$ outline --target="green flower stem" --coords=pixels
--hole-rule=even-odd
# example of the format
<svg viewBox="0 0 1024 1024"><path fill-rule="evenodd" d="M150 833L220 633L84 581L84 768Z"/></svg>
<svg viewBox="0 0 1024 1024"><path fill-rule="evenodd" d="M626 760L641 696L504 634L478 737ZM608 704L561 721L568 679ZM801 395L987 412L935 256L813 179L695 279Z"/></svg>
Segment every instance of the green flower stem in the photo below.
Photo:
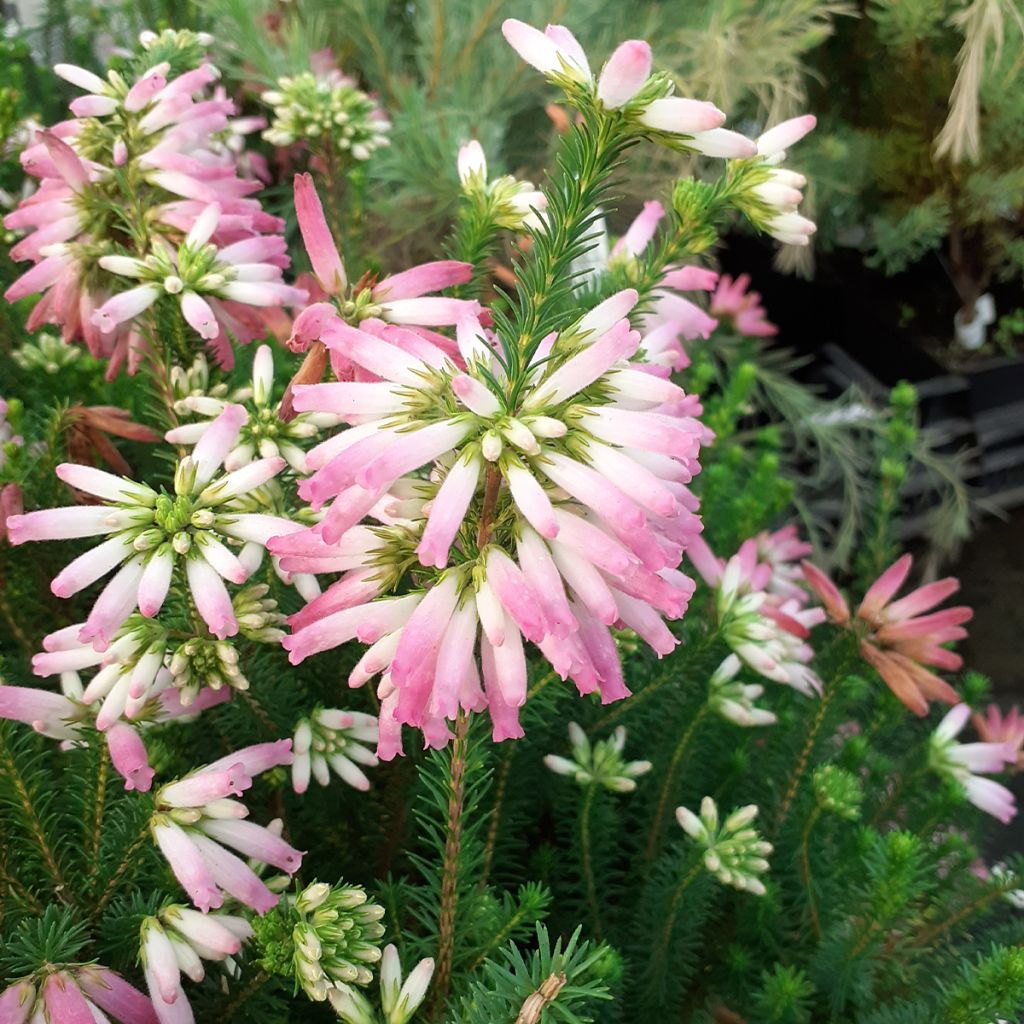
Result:
<svg viewBox="0 0 1024 1024"><path fill-rule="evenodd" d="M137 855L150 837L150 823L148 818L143 827L126 851L99 898L93 907L90 916L92 920L98 919L116 892L119 884L134 862Z"/></svg>
<svg viewBox="0 0 1024 1024"><path fill-rule="evenodd" d="M836 674L825 684L816 713L812 721L791 779L789 787L784 797L775 822L774 833L777 835L781 829L806 773L815 744L826 717L827 712L841 685L841 674Z"/></svg>
<svg viewBox="0 0 1024 1024"><path fill-rule="evenodd" d="M580 815L580 832L581 866L586 888L587 901L595 938L601 939L601 921L592 862L590 816L597 786L591 782L586 788Z"/></svg>
<svg viewBox="0 0 1024 1024"><path fill-rule="evenodd" d="M100 758L97 770L94 807L91 823L87 825L84 844L87 859L90 865L90 878L94 878L99 865L99 853L110 764L109 752L106 743L100 742L99 756Z"/></svg>
<svg viewBox="0 0 1024 1024"><path fill-rule="evenodd" d="M664 954L668 949L678 910L679 904L685 892L703 870L703 857L700 854L688 872L682 875L674 890L669 903L664 925L660 933L658 942L655 948L658 954Z"/></svg>
<svg viewBox="0 0 1024 1024"><path fill-rule="evenodd" d="M467 762L469 717L460 710L456 720L451 752L449 793L445 851L442 868L438 933L438 949L432 999L432 1019L437 1019L446 1006L454 954L456 914L458 899L458 866L461 847L464 803L465 799L465 773Z"/></svg>
<svg viewBox="0 0 1024 1024"><path fill-rule="evenodd" d="M664 822L665 813L672 791L676 772L682 759L694 737L699 726L703 722L710 710L710 705L705 702L693 717L677 743L663 778L656 809L648 835L644 858L645 862L650 862L655 852L657 844Z"/></svg>
<svg viewBox="0 0 1024 1024"><path fill-rule="evenodd" d="M822 811L821 805L816 805L809 816L801 833L800 846L800 864L801 878L806 892L812 928L816 938L821 939L821 926L813 891L810 865L809 848L810 835Z"/></svg>

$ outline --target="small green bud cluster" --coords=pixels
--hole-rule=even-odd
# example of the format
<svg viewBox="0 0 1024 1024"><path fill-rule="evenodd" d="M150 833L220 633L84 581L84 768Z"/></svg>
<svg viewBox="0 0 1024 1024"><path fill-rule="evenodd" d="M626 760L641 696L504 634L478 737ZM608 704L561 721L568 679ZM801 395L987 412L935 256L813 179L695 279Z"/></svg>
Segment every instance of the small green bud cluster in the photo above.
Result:
<svg viewBox="0 0 1024 1024"><path fill-rule="evenodd" d="M859 820L863 793L859 780L852 773L832 764L825 764L815 770L812 777L813 786L817 803L823 810L851 821Z"/></svg>
<svg viewBox="0 0 1024 1024"><path fill-rule="evenodd" d="M322 76L305 71L299 75L278 79L278 89L263 93L262 100L273 108L274 118L269 128L264 131L263 138L277 146L288 146L304 140L314 147L329 149L360 162L368 160L374 151L389 144L387 135L390 125L373 99L355 86L353 81L337 72Z"/></svg>
<svg viewBox="0 0 1024 1024"><path fill-rule="evenodd" d="M368 985L373 977L368 965L381 960L379 941L384 933L384 908L370 901L362 887L313 882L296 895L284 897L274 910L254 923L265 969L274 973L293 976L310 998L316 1001L325 1001L330 991L339 984Z"/></svg>
<svg viewBox="0 0 1024 1024"><path fill-rule="evenodd" d="M772 852L772 844L762 840L756 830L749 826L759 813L756 805L749 805L734 811L720 824L717 805L710 796L702 800L699 816L684 807L676 808L677 820L686 833L704 848L703 861L705 868L723 884L761 896L766 890L759 877L769 869L769 863L764 858Z"/></svg>

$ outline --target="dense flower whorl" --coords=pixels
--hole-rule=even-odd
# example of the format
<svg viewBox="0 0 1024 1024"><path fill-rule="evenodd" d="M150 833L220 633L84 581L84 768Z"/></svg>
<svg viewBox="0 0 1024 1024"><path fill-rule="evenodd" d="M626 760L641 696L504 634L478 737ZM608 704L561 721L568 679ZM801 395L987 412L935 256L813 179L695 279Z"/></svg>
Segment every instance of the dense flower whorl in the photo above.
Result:
<svg viewBox="0 0 1024 1024"><path fill-rule="evenodd" d="M300 495L325 513L316 527L270 542L286 571L346 573L344 577L292 619L293 635L284 641L294 662L357 637L372 646L349 678L357 686L379 674L382 709L379 754L388 758L399 750L398 729L402 723L422 728L429 745L445 744L456 711L490 709L496 739L521 735L517 711L527 696L523 638L534 642L561 676L608 702L628 694L610 626L630 627L662 656L677 643L662 619L682 616L694 586L675 568L700 527L690 483L705 431L694 415L700 407L678 387L633 359L641 339L626 320L638 297L627 289L601 303L560 334L543 339L523 387L514 392L496 356L496 339L476 317L463 317L457 325L457 354L451 354L430 339L378 321L365 321L357 328L336 318L323 327L320 339L358 367L360 379L295 388L295 409L334 413L352 426L307 453L311 476L300 484ZM401 597L387 596L412 560L415 586ZM383 525L372 530L360 524L367 516Z"/></svg>
<svg viewBox="0 0 1024 1024"><path fill-rule="evenodd" d="M263 138L276 146L289 146L300 141L317 150L326 149L359 162L367 161L374 151L389 144L388 133L391 126L385 113L371 96L359 89L355 80L333 66L278 79L276 89L263 93L261 100L273 109L273 122L263 133Z"/></svg>
<svg viewBox="0 0 1024 1024"><path fill-rule="evenodd" d="M242 406L229 405L208 428L189 456L180 460L175 471L173 495L90 467L63 463L56 471L63 481L102 500L104 504L41 510L9 518L10 543L71 538L104 536L108 539L67 565L50 585L56 596L69 597L116 569L77 636L104 651L126 619L137 608L146 617L155 616L162 608L176 572L184 576L199 612L212 633L220 639L237 634L239 623L224 581L241 585L257 566L267 537L296 527L288 520L259 513L236 511L238 500L275 476L284 466L283 458L264 458L225 475L216 476L226 456L235 446L248 414Z"/></svg>
<svg viewBox="0 0 1024 1024"><path fill-rule="evenodd" d="M38 134L38 140L21 154L24 170L40 180L39 188L4 219L7 229L32 231L10 251L14 260L31 260L34 265L4 293L9 302L41 292L28 323L29 331L44 323L60 324L65 341L83 340L94 355L111 359L111 374L126 360L132 371L140 362L146 343L134 319L161 294L178 295L187 317L196 322L223 364L233 361L227 332L246 342L264 332L251 307L298 296L243 284L246 280L271 281L287 263L281 220L266 214L252 194L261 183L238 176L236 151L220 139L244 126L230 120L234 104L209 92L220 73L203 60L199 37L181 34L162 43L179 49L178 59L189 69L173 76L168 62L153 63L131 83L114 70L104 78L76 65L57 64L56 73L87 93L70 103L74 117ZM125 251L118 241L135 233L146 240L146 250ZM122 292L123 273L147 279L145 284ZM185 282L182 272L195 284L206 277L207 301ZM185 237L197 230L205 235L200 244Z"/></svg>
<svg viewBox="0 0 1024 1024"><path fill-rule="evenodd" d="M699 815L682 806L676 808L677 821L690 838L701 847L704 867L723 884L758 895L765 895L766 889L759 876L768 871L769 865L766 858L774 850L771 844L762 840L752 824L758 813L757 805L750 805L734 810L722 822L716 802L709 796L702 800Z"/></svg>

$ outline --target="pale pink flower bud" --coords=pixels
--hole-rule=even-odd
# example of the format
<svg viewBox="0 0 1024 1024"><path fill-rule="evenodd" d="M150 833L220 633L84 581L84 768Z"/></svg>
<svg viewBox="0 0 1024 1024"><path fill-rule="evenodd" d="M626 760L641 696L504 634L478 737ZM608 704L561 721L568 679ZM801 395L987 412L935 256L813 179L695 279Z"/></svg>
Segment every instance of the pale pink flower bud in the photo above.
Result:
<svg viewBox="0 0 1024 1024"><path fill-rule="evenodd" d="M640 116L641 123L656 130L676 134L695 136L715 130L725 121L726 115L713 104L707 101L678 97L668 97L652 101L643 111ZM753 155L753 142L749 147L751 151L748 155Z"/></svg>
<svg viewBox="0 0 1024 1024"><path fill-rule="evenodd" d="M610 57L599 78L597 92L598 98L607 109L618 109L630 101L642 87L650 76L652 61L651 48L645 41L630 40L621 44Z"/></svg>
<svg viewBox="0 0 1024 1024"><path fill-rule="evenodd" d="M780 154L808 134L816 126L816 117L812 115L803 115L782 122L760 135L756 141L758 155L762 157L771 157Z"/></svg>
<svg viewBox="0 0 1024 1024"><path fill-rule="evenodd" d="M482 146L477 140L472 140L459 148L457 163L460 182L465 188L475 177L482 182L486 182L487 176L487 162Z"/></svg>
<svg viewBox="0 0 1024 1024"><path fill-rule="evenodd" d="M125 789L146 792L151 788L154 771L149 765L145 746L137 731L132 727L122 722L115 722L106 733L106 739L112 762L115 768L125 781Z"/></svg>

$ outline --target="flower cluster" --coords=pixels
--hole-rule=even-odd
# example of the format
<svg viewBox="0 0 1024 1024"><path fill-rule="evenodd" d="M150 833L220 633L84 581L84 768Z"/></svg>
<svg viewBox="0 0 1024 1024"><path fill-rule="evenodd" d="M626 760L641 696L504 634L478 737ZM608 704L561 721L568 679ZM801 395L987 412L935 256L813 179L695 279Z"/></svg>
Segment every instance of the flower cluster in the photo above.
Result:
<svg viewBox="0 0 1024 1024"><path fill-rule="evenodd" d="M361 791L369 790L370 783L359 765L374 767L379 763L376 755L363 744L376 744L378 737L377 717L359 712L348 712L337 709L317 708L309 718L304 718L297 724L293 741L292 785L295 792L301 794L307 790L311 774L322 787L328 785L332 771L348 784Z"/></svg>
<svg viewBox="0 0 1024 1024"><path fill-rule="evenodd" d="M714 713L740 726L747 727L774 724L777 720L773 712L755 706L754 701L762 696L764 689L760 684L746 684L736 678L742 667L741 659L735 654L730 654L723 661L709 679L708 705Z"/></svg>
<svg viewBox="0 0 1024 1024"><path fill-rule="evenodd" d="M12 410L9 402L0 397L0 469L2 469L13 450L23 446L24 440L15 430L9 418L9 414Z"/></svg>
<svg viewBox="0 0 1024 1024"><path fill-rule="evenodd" d="M712 294L709 313L719 321L729 321L736 332L745 337L772 337L778 333L778 328L768 320L758 292L749 290L750 278L748 274L740 274L734 280L730 275L722 274Z"/></svg>
<svg viewBox="0 0 1024 1024"><path fill-rule="evenodd" d="M806 607L807 593L793 583L795 565L790 561L807 552L807 546L788 528L775 534L765 534L746 540L728 562L716 557L702 538L695 538L686 551L699 574L714 592L717 621L724 639L744 663L764 677L793 687L807 697L821 693L821 681L808 665L815 653L806 642L810 629L825 619L823 609Z"/></svg>
<svg viewBox="0 0 1024 1024"><path fill-rule="evenodd" d="M162 787L155 794L156 809L150 823L151 833L173 872L196 906L204 912L222 906L226 895L262 914L277 904L278 898L248 865L226 847L292 874L299 869L303 855L269 829L246 820L248 809L233 797L242 795L252 784L254 776L276 766L292 764L290 739L243 748Z"/></svg>
<svg viewBox="0 0 1024 1024"><path fill-rule="evenodd" d="M737 202L738 208L756 225L784 244L806 246L817 226L796 211L802 199L801 190L806 183L805 176L779 166L786 159L786 150L801 139L816 126L816 118L812 115L803 115L783 122L765 131L756 140L757 154L752 163L752 173L745 192Z"/></svg>
<svg viewBox="0 0 1024 1024"><path fill-rule="evenodd" d="M926 715L930 699L956 705L960 698L951 686L926 667L931 666L954 672L962 666L963 659L944 645L967 636L963 626L973 615L971 608L960 606L934 611L935 607L959 589L959 582L951 577L919 587L900 599L893 599L908 577L912 566L912 556L904 555L885 571L866 592L853 621L847 603L835 585L820 569L808 562L802 563L806 581L820 598L831 621L840 626L854 630L858 637L861 655L878 673L900 701L920 717Z"/></svg>
<svg viewBox="0 0 1024 1024"><path fill-rule="evenodd" d="M458 710L490 710L496 739L521 735L517 711L527 695L523 637L535 643L563 678L571 677L583 693L598 691L606 702L627 694L609 625L629 626L662 655L677 643L662 620L684 612L693 584L674 568L700 526L689 489L704 432L684 391L633 360L641 341L627 319L638 298L632 289L613 295L538 348L524 387L516 387L499 362L499 339L487 329L475 303L447 299L401 300L380 305L384 316L429 310L431 325L456 324L455 344L435 331L406 329L358 314L360 302L377 303L390 280L419 280L418 290L454 283L449 264L416 269L379 283L367 299L307 310L296 320L296 334L312 328L329 350L353 368L336 383L295 386L295 409L336 414L351 427L310 450L299 494L324 514L318 525L270 543L285 570L306 573L343 571L346 575L292 619L293 635L284 641L294 663L356 637L372 645L349 679L356 686L380 674L381 729L378 753L389 758L400 750L400 724L420 726L431 746L445 743ZM295 193L304 236L320 281L340 287L345 275L309 181L298 178ZM421 585L397 597L387 596L412 555L421 567ZM385 526L371 530L359 524L367 515Z"/></svg>
<svg viewBox="0 0 1024 1024"><path fill-rule="evenodd" d="M223 385L215 386L221 393L208 393L203 386L204 364L194 366L190 376L181 371L178 376L178 391L188 391L175 400L175 408L179 415L196 415L206 419L173 428L164 435L168 442L179 445L196 445L229 404L244 403L249 417L241 427L235 446L225 456L224 468L230 472L249 464L256 458L283 458L296 473L305 473L305 455L302 445L324 428L338 425L338 418L325 414L300 414L289 419L282 414L281 402L273 403L274 381L273 353L269 346L261 345L254 354L251 389L241 389L228 396Z"/></svg>
<svg viewBox="0 0 1024 1024"><path fill-rule="evenodd" d="M78 360L81 355L81 349L66 346L59 336L46 331L41 331L35 336L27 340L11 355L18 366L27 371L37 371L51 375L58 374Z"/></svg>
<svg viewBox="0 0 1024 1024"><path fill-rule="evenodd" d="M531 228L539 228L542 223L541 215L547 204L546 198L542 192L535 190L531 182L518 180L509 174L493 179L488 179L486 156L479 142L472 140L459 148L457 166L463 193L483 206L488 222L511 231L519 231Z"/></svg>
<svg viewBox="0 0 1024 1024"><path fill-rule="evenodd" d="M202 960L225 962L240 951L242 943L252 937L252 928L243 917L226 914L202 914L184 906L170 905L162 909L158 915L145 918L141 926L141 962L156 1015L162 1024L183 1024L194 1019L181 983L183 973L194 982L202 982L206 973Z"/></svg>
<svg viewBox="0 0 1024 1024"><path fill-rule="evenodd" d="M112 1018L122 1024L157 1024L158 1018L150 1000L111 969L95 965L59 968L54 965L53 969L40 978L17 981L0 993L0 1019L6 1024L23 1024L104 1021Z"/></svg>
<svg viewBox="0 0 1024 1024"><path fill-rule="evenodd" d="M212 633L221 639L237 634L239 624L224 580L241 585L260 563L266 538L294 528L290 521L265 514L235 511L236 500L268 481L284 467L283 458L264 458L225 475L216 476L226 456L236 445L247 414L242 406L228 405L211 425L189 455L179 460L174 474L174 495L88 467L64 463L56 470L61 479L78 489L101 499L103 504L42 510L8 519L11 543L107 535L107 540L67 565L50 585L55 595L68 598L120 566L98 598L76 638L103 651L136 607L145 617L155 617L163 605L176 571L184 576L198 611ZM229 545L244 545L236 554Z"/></svg>
<svg viewBox="0 0 1024 1024"><path fill-rule="evenodd" d="M970 718L970 707L964 702L952 708L944 717L931 736L928 759L930 769L940 775L954 780L962 786L968 800L977 807L1006 824L1016 815L1016 803L1013 793L1004 786L977 773L999 773L1005 770L1005 766L1016 763L1018 752L1013 742L978 742L966 744L958 743L955 739Z"/></svg>
<svg viewBox="0 0 1024 1024"><path fill-rule="evenodd" d="M592 745L581 727L573 721L569 726L569 737L573 756L571 760L555 755L547 755L544 759L545 766L558 774L571 776L576 783L582 786L599 785L614 792L626 793L635 790L637 777L650 771L652 764L648 761L636 761L626 762L622 756L626 739L625 727L618 727L608 739L598 741Z"/></svg>
<svg viewBox="0 0 1024 1024"><path fill-rule="evenodd" d="M262 94L263 102L273 108L273 120L262 136L275 146L287 147L297 142L305 142L315 149L348 157L359 162L368 160L375 150L387 145L390 126L386 116L373 98L358 88L355 80L335 68L326 68L321 73L307 72L277 80L277 89Z"/></svg>
<svg viewBox="0 0 1024 1024"><path fill-rule="evenodd" d="M627 40L615 50L595 81L586 55L575 36L562 25L549 25L543 32L516 19L507 19L502 26L503 35L522 59L566 90L571 97L579 91L608 111L619 111L625 123L640 133L659 137L681 148L713 157L743 158L755 156L756 145L738 133L721 128L727 116L710 102L672 96L673 86L667 75L652 72L652 53L648 44L640 40Z"/></svg>
<svg viewBox="0 0 1024 1024"><path fill-rule="evenodd" d="M312 1000L324 1001L337 990L351 994L350 985L368 985L373 976L368 966L381 960L379 941L384 933L384 908L370 901L362 887L314 882L295 895L285 895L274 912L255 922L266 968L275 973L294 978Z"/></svg>
<svg viewBox="0 0 1024 1024"><path fill-rule="evenodd" d="M759 876L768 870L769 865L765 858L773 851L771 844L762 840L751 824L758 814L758 808L752 804L733 811L724 821L720 821L717 805L710 796L702 800L699 816L681 806L676 809L677 820L688 836L703 848L702 860L705 868L723 884L761 896L766 890Z"/></svg>
<svg viewBox="0 0 1024 1024"><path fill-rule="evenodd" d="M126 361L132 371L145 355L146 336L138 316L163 295L177 296L181 309L226 366L233 361L228 333L245 342L264 333L252 307L299 299L300 294L280 283L280 269L287 265L281 221L265 213L251 194L260 184L237 174L236 154L218 140L231 128L232 101L209 97L209 88L220 76L215 67L202 61L202 39L190 33L166 33L154 39L147 36L134 82L111 69L105 78L74 65L58 64L55 72L87 93L71 103L73 118L38 134L38 141L22 153L22 164L41 184L3 221L8 229L35 229L11 250L12 258L35 264L4 293L9 302L42 292L27 324L29 331L44 323L60 324L65 342L83 340L94 355L110 359L112 375ZM146 282L122 293L122 274ZM171 65L187 69L173 76Z"/></svg>

